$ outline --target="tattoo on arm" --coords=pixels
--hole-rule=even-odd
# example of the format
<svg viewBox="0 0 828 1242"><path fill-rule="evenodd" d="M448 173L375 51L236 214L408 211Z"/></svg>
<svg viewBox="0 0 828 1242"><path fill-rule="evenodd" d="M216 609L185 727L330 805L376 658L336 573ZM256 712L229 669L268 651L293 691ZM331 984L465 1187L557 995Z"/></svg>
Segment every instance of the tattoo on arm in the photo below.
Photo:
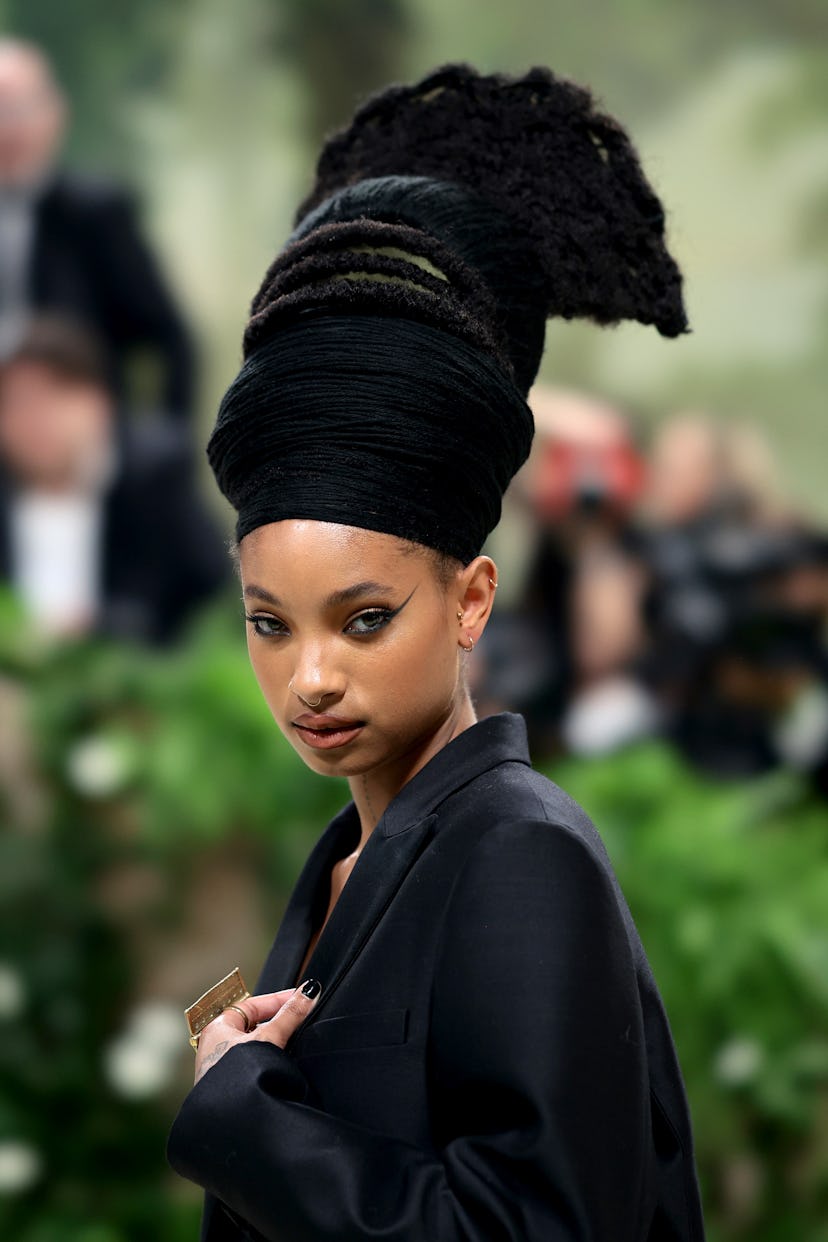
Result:
<svg viewBox="0 0 828 1242"><path fill-rule="evenodd" d="M231 1040L225 1040L216 1045L212 1052L207 1055L200 1065L195 1081L198 1082L203 1075L219 1060L233 1043Z"/></svg>

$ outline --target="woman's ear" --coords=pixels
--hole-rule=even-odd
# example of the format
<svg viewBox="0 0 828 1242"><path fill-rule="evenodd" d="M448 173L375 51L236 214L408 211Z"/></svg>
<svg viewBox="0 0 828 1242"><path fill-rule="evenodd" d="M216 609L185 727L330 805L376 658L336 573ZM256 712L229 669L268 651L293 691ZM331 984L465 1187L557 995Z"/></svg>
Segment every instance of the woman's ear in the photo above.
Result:
<svg viewBox="0 0 828 1242"><path fill-rule="evenodd" d="M470 651L482 634L484 630L493 606L498 576L497 566L489 556L478 556L462 570L457 579L457 614L460 631L459 644Z"/></svg>

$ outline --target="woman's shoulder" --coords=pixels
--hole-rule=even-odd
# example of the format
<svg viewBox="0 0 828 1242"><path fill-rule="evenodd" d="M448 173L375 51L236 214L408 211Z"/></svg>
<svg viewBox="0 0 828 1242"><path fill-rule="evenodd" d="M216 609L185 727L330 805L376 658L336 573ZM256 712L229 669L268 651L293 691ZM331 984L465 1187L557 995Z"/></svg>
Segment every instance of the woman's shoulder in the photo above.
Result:
<svg viewBox="0 0 828 1242"><path fill-rule="evenodd" d="M461 791L462 814L464 819L472 818L478 827L478 844L487 839L487 848L494 851L507 847L519 836L528 841L537 841L537 847L545 852L556 842L570 841L587 850L602 867L609 867L609 860L600 834L584 809L558 785L526 763L507 762L491 769Z"/></svg>
<svg viewBox="0 0 828 1242"><path fill-rule="evenodd" d="M568 943L585 935L587 924L601 936L608 935L616 946L623 944L629 966L640 976L649 975L644 952L630 912L600 834L582 807L556 784L527 765L507 764L490 772L487 778L467 787L464 816L468 828L455 858L455 870L447 908L447 925L471 927L476 918L487 924L516 928L519 924L530 935L565 935Z"/></svg>

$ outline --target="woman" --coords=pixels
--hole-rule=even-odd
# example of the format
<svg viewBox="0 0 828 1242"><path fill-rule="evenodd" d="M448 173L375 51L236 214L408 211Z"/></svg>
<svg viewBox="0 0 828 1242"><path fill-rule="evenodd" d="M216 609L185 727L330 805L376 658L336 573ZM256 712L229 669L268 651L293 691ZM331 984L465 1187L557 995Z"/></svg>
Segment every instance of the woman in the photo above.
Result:
<svg viewBox="0 0 828 1242"><path fill-rule="evenodd" d="M540 69L514 81L453 65L410 88L392 88L368 103L322 153L316 188L253 303L243 367L225 396L208 452L219 485L235 507L251 660L276 723L312 769L348 777L354 801L328 826L302 873L256 991L206 1026L197 1049L196 1082L174 1125L168 1150L173 1167L207 1189L206 1239L353 1240L701 1239L702 1233L687 1109L669 1030L646 960L600 840L584 814L561 790L531 770L522 719L507 714L476 723L463 668L492 611L498 569L480 549L499 517L501 494L529 451L533 422L524 398L539 364L546 315L583 315L603 323L630 316L673 336L686 329L678 270L664 247L662 210L622 129L595 110L589 93Z"/></svg>

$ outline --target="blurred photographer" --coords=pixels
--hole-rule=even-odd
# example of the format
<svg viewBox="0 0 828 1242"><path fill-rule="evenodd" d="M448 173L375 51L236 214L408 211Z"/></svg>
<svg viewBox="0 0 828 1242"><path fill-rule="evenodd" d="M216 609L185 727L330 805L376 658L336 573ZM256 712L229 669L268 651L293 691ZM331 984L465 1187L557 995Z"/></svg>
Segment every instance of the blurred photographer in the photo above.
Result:
<svg viewBox="0 0 828 1242"><path fill-rule="evenodd" d="M515 498L531 518L535 546L524 588L513 609L494 616L481 648L480 698L519 710L526 716L536 753L549 754L563 747L583 754L609 750L654 728L653 702L633 672L645 637L641 620L644 579L631 515L644 481L644 464L634 444L628 423L615 407L584 394L538 386L529 395L537 430L530 460L515 480Z"/></svg>
<svg viewBox="0 0 828 1242"><path fill-rule="evenodd" d="M645 506L650 525L644 543L650 582L646 606L651 647L642 668L662 707L667 730L685 754L707 772L724 777L752 776L783 763L816 772L828 750L825 631L828 618L828 564L825 540L787 513L769 447L755 428L718 424L700 414L682 414L666 421L654 436Z"/></svg>
<svg viewBox="0 0 828 1242"><path fill-rule="evenodd" d="M761 525L724 516L696 529L694 541L685 544L681 558L654 543L649 613L653 645L647 662L649 679L665 711L669 733L689 759L713 775L724 777L752 776L782 764L819 774L828 759L828 651L825 644L828 619L828 539L794 522Z"/></svg>

